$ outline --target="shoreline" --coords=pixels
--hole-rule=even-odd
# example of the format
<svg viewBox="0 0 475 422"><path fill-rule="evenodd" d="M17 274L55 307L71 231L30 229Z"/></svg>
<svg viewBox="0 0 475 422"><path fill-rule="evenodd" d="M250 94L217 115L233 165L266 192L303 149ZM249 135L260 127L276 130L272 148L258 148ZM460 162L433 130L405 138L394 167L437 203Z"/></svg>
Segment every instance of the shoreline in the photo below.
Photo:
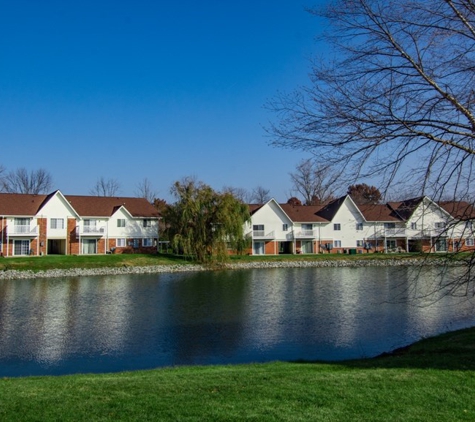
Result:
<svg viewBox="0 0 475 422"><path fill-rule="evenodd" d="M5 270L0 273L0 280L33 279L90 276L122 275L133 274L151 274L206 271L285 268L325 268L352 267L356 268L369 267L425 266L455 265L453 261L449 262L445 258L437 259L404 258L402 259L387 259L381 260L377 259L351 260L342 259L332 260L273 261L264 261L240 263L227 263L222 266L216 267L210 267L198 264L187 264L143 266L134 266L87 268L53 269L36 271L28 270Z"/></svg>

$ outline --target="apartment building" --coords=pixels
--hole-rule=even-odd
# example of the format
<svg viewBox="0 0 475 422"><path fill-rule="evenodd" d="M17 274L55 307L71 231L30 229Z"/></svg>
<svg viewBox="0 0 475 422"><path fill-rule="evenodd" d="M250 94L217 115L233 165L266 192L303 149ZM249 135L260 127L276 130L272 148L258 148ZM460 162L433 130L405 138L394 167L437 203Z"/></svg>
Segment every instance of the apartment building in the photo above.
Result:
<svg viewBox="0 0 475 422"><path fill-rule="evenodd" d="M425 196L398 202L391 202L384 204L372 204L358 205L347 195L326 204L315 206L280 204L273 199L262 205L250 205L251 221L244 228L245 233L251 240L251 254L279 254L290 253L295 254L332 253L410 252L443 252L475 249L473 225L475 214L473 206L466 202L447 202L437 203Z"/></svg>
<svg viewBox="0 0 475 422"><path fill-rule="evenodd" d="M13 256L58 254L63 255L89 255L96 254L138 252L153 252L157 250L159 215L155 208L143 198L64 195L58 190L47 195L14 194L0 193L0 254L7 257Z"/></svg>

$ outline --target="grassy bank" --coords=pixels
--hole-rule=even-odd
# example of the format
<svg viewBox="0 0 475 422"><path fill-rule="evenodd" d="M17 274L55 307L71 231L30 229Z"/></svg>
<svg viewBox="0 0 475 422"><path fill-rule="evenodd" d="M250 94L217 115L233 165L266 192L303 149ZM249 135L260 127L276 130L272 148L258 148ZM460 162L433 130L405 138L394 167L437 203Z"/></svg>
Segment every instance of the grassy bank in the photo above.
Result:
<svg viewBox="0 0 475 422"><path fill-rule="evenodd" d="M475 421L475 402L472 395L475 390L475 329L468 329L425 340L390 356L332 364L322 363L276 363L257 365L187 367L115 374L0 379L0 420L5 421L109 421L225 421L240 420L275 421Z"/></svg>
<svg viewBox="0 0 475 422"><path fill-rule="evenodd" d="M126 254L116 255L112 254L110 255L71 255L63 256L55 255L41 256L0 258L0 271L9 270L28 270L37 271L53 269L88 268L113 267L136 266L171 265L175 265L179 264L188 265L193 263L192 259L187 259L183 257L170 254L146 255L148 254ZM332 254L321 254L319 255L302 255L248 256L247 255L230 257L230 262L243 263L262 261L283 261L330 260L345 259L349 260L376 259L380 260L387 259L417 258L421 256L417 254L362 254L354 255ZM426 255L430 259L433 257L440 257L438 254Z"/></svg>

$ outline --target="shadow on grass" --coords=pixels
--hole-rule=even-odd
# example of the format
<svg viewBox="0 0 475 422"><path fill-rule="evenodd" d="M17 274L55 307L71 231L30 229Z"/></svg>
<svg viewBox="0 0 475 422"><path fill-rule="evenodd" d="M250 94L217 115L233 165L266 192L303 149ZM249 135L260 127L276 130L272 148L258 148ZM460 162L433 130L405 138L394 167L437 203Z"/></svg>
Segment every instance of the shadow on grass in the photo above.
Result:
<svg viewBox="0 0 475 422"><path fill-rule="evenodd" d="M460 330L443 334L433 338L425 339L408 346L397 349L389 353L385 353L374 358L334 362L332 364L358 369L404 368L423 369L449 370L466 371L475 371L475 327ZM318 362L327 364L329 362Z"/></svg>

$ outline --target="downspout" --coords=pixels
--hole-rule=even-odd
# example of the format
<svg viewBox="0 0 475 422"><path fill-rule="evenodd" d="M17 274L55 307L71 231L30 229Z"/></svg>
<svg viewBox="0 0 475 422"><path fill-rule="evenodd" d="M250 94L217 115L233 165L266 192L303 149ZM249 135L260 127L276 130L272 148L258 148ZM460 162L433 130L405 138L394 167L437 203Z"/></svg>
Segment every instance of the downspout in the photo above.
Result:
<svg viewBox="0 0 475 422"><path fill-rule="evenodd" d="M3 247L4 241L3 243L4 237L4 224L5 216L1 216L2 220L2 224L1 237L1 247L0 251L3 256L4 245Z"/></svg>
<svg viewBox="0 0 475 422"><path fill-rule="evenodd" d="M7 257L8 255L9 257L8 252L10 248L10 236L8 234L8 223L7 226Z"/></svg>

